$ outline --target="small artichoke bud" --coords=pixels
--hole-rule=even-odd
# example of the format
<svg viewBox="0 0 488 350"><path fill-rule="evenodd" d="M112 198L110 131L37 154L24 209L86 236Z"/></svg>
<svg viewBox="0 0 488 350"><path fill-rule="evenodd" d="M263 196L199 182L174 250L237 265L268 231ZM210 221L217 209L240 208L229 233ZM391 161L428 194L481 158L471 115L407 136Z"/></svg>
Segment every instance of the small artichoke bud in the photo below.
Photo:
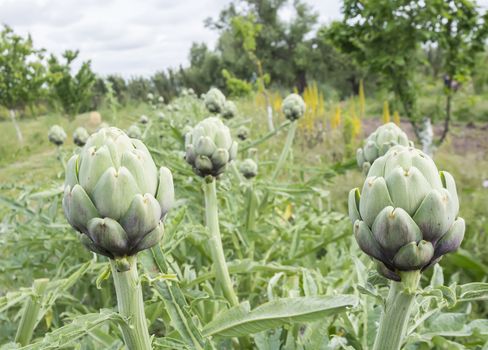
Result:
<svg viewBox="0 0 488 350"><path fill-rule="evenodd" d="M164 232L161 221L174 203L174 190L171 172L163 166L158 171L150 154L145 145L139 140L130 138L118 128L105 128L90 136L80 153L75 155L69 160L67 165L63 203L64 213L71 226L81 234L81 242L90 250L113 259L133 255L158 243Z"/></svg>
<svg viewBox="0 0 488 350"><path fill-rule="evenodd" d="M234 102L230 101L225 101L221 114L222 117L226 119L231 119L237 116L238 111L236 106Z"/></svg>
<svg viewBox="0 0 488 350"><path fill-rule="evenodd" d="M163 96L159 96L158 98L158 102L161 104L164 103L164 97Z"/></svg>
<svg viewBox="0 0 488 350"><path fill-rule="evenodd" d="M85 145L89 137L89 133L88 132L85 128L81 127L79 127L74 131L73 136L73 138L74 142L77 146L82 147Z"/></svg>
<svg viewBox="0 0 488 350"><path fill-rule="evenodd" d="M356 187L349 194L349 215L353 223L354 234L360 248L378 262L378 271L387 278L399 281L401 271L424 270L439 261L444 254L454 251L459 247L464 236L465 226L464 220L458 216L459 204L454 178L447 172L439 172L433 160L423 152L415 148L398 145L389 149L386 154L376 159L370 168L361 193Z"/></svg>
<svg viewBox="0 0 488 350"><path fill-rule="evenodd" d="M288 120L293 121L298 119L304 115L306 108L305 103L300 95L294 93L289 95L283 100L282 105L282 110L285 116Z"/></svg>
<svg viewBox="0 0 488 350"><path fill-rule="evenodd" d="M148 123L149 122L149 118L145 115L141 115L139 119L139 123L143 124L144 125Z"/></svg>
<svg viewBox="0 0 488 350"><path fill-rule="evenodd" d="M48 138L50 142L58 146L62 145L66 139L68 137L67 136L64 130L61 126L57 125L53 125L49 130L48 134Z"/></svg>
<svg viewBox="0 0 488 350"><path fill-rule="evenodd" d="M140 128L135 124L132 124L127 130L127 135L131 138L137 139L141 139L142 137L142 132Z"/></svg>
<svg viewBox="0 0 488 350"><path fill-rule="evenodd" d="M205 95L204 100L205 105L208 111L212 113L221 113L223 110L226 99L224 95L219 89L215 88L211 88Z"/></svg>
<svg viewBox="0 0 488 350"><path fill-rule="evenodd" d="M163 121L165 118L165 114L163 112L159 112L158 115L158 119L159 121Z"/></svg>
<svg viewBox="0 0 488 350"><path fill-rule="evenodd" d="M243 161L242 161L240 165L239 170L244 177L248 179L255 177L257 175L258 167L256 163L253 159L248 158Z"/></svg>
<svg viewBox="0 0 488 350"><path fill-rule="evenodd" d="M249 136L249 129L247 127L243 126L242 126L238 128L237 133L237 138L243 141L247 139Z"/></svg>
<svg viewBox="0 0 488 350"><path fill-rule="evenodd" d="M150 101L152 101L154 99L154 95L152 93L148 93L147 95L147 99Z"/></svg>
<svg viewBox="0 0 488 350"><path fill-rule="evenodd" d="M387 123L379 127L371 134L367 138L363 147L358 149L356 153L357 165L364 170L362 171L366 174L373 163L377 158L382 156L392 147L398 145L409 146L410 142L405 132L403 132L395 123Z"/></svg>
<svg viewBox="0 0 488 350"><path fill-rule="evenodd" d="M216 177L224 172L228 163L235 159L237 155L237 143L232 140L229 128L223 124L219 118L215 117L209 117L199 123L185 135L185 144L186 152L185 159L193 168L194 172L201 177L205 177L209 175Z"/></svg>

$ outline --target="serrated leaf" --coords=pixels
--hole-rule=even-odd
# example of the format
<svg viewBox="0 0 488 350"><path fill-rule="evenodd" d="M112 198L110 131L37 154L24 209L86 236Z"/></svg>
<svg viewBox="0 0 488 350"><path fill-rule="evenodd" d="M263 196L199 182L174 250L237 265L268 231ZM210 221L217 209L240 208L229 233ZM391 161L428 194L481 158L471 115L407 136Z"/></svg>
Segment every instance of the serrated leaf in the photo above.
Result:
<svg viewBox="0 0 488 350"><path fill-rule="evenodd" d="M237 337L260 332L265 330L279 327L286 324L290 324L300 322L311 322L322 318L328 316L343 312L348 308L357 305L358 300L355 296L349 295L341 295L337 296L327 296L284 298L271 301L260 306L249 312L249 304L245 302L238 306L223 312L203 328L202 333L205 336L217 335L225 337Z"/></svg>

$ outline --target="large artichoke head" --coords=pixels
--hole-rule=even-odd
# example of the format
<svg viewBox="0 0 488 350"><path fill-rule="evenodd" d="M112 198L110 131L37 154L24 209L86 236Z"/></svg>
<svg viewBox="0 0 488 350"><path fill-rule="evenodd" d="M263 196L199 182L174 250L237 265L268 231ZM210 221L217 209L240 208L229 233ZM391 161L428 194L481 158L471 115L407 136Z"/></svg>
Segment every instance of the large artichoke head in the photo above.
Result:
<svg viewBox="0 0 488 350"><path fill-rule="evenodd" d="M73 134L73 139L75 144L80 147L83 147L86 143L89 137L89 133L88 132L85 128L81 127L77 127L79 128L76 128Z"/></svg>
<svg viewBox="0 0 488 350"><path fill-rule="evenodd" d="M409 146L410 142L405 132L403 132L395 123L387 123L379 127L371 134L367 138L364 146L358 149L356 155L358 166L362 168L366 173L369 168L378 157L383 156L392 146L398 145Z"/></svg>
<svg viewBox="0 0 488 350"><path fill-rule="evenodd" d="M236 158L237 154L237 143L232 140L231 134L229 129L218 117L208 117L199 123L190 131L185 136L185 144L186 152L185 159L193 168L194 172L201 177L211 176L216 177L223 173L230 162Z"/></svg>
<svg viewBox="0 0 488 350"><path fill-rule="evenodd" d="M205 105L208 110L212 113L218 113L222 112L226 101L226 97L224 95L219 89L215 88L211 88L205 95L204 100Z"/></svg>
<svg viewBox="0 0 488 350"><path fill-rule="evenodd" d="M285 98L282 103L282 110L286 118L292 121L296 120L303 116L305 112L306 106L304 101L300 95L293 93Z"/></svg>
<svg viewBox="0 0 488 350"><path fill-rule="evenodd" d="M370 169L361 193L356 187L349 194L349 214L353 224L354 234L359 246L364 252L378 261L378 270L387 278L400 281L402 271L423 270L439 261L444 254L454 251L459 247L464 236L465 226L464 220L458 216L459 204L454 178L446 171L439 172L433 160L421 151L412 147L396 146L374 162Z"/></svg>
<svg viewBox="0 0 488 350"><path fill-rule="evenodd" d="M61 126L57 125L52 125L48 132L48 138L50 142L58 146L62 145L66 139L68 137L67 136L64 130Z"/></svg>
<svg viewBox="0 0 488 350"><path fill-rule="evenodd" d="M90 250L114 259L133 255L158 243L163 234L162 220L174 202L174 192L172 174L167 168L163 167L158 170L145 145L139 140L129 138L122 130L113 127L102 129L90 137L81 152L70 159L67 165L63 203L64 212L68 221L81 235L81 241Z"/></svg>

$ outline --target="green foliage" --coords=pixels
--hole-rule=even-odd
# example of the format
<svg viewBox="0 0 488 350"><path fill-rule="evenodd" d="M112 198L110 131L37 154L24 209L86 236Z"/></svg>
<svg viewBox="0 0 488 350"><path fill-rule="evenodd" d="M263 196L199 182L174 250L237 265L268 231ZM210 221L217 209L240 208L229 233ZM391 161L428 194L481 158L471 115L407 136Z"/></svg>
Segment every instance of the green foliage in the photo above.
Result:
<svg viewBox="0 0 488 350"><path fill-rule="evenodd" d="M237 78L231 73L227 70L223 68L222 74L226 82L226 87L229 92L229 95L234 97L245 96L249 95L252 90L252 85L248 82L244 80Z"/></svg>
<svg viewBox="0 0 488 350"><path fill-rule="evenodd" d="M96 81L96 77L90 66L90 61L82 62L78 71L74 75L72 72L72 63L79 56L79 51L74 51L68 50L63 53L64 63L60 62L53 54L48 61L48 67L50 75L50 79L49 83L52 95L56 102L60 104L64 112L72 118L81 112L90 111L93 94L92 89Z"/></svg>
<svg viewBox="0 0 488 350"><path fill-rule="evenodd" d="M0 105L12 110L21 110L28 106L31 107L44 92L43 87L48 78L43 61L43 50L34 49L30 35L25 38L16 34L10 27L4 26L0 33Z"/></svg>

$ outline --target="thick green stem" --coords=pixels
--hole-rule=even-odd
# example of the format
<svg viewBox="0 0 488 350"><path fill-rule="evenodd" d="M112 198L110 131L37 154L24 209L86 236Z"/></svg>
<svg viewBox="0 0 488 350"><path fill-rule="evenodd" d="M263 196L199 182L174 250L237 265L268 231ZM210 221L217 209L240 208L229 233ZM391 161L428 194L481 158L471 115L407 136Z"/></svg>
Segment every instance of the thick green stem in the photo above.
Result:
<svg viewBox="0 0 488 350"><path fill-rule="evenodd" d="M284 164L293 144L293 142L297 127L298 123L297 121L293 121L290 126L285 144L272 176L273 181L276 178Z"/></svg>
<svg viewBox="0 0 488 350"><path fill-rule="evenodd" d="M212 177L206 177L204 183L203 187L205 199L206 224L210 233L210 239L209 244L216 278L222 289L224 296L233 307L240 304L233 288L226 262L221 239L218 216L218 208L216 192L216 180Z"/></svg>
<svg viewBox="0 0 488 350"><path fill-rule="evenodd" d="M417 288L420 277L420 270L401 273L402 282L391 281L390 289L384 310L381 316L379 326L374 345L374 350L399 350L403 342L407 328L413 302L414 302Z"/></svg>
<svg viewBox="0 0 488 350"><path fill-rule="evenodd" d="M20 323L16 333L15 342L21 344L21 346L25 346L29 344L33 334L34 330L38 323L39 314L41 310L41 302L42 297L46 290L49 280L50 279L38 279L34 281L32 288L33 294L27 301L24 307Z"/></svg>
<svg viewBox="0 0 488 350"><path fill-rule="evenodd" d="M110 260L113 278L115 286L118 304L118 310L121 315L126 318L127 324L122 326L123 337L126 345L129 350L152 350L151 341L148 330L144 309L144 305L141 285L139 279L137 268L137 261L136 256L127 257L128 265L128 270L120 272L116 261Z"/></svg>

